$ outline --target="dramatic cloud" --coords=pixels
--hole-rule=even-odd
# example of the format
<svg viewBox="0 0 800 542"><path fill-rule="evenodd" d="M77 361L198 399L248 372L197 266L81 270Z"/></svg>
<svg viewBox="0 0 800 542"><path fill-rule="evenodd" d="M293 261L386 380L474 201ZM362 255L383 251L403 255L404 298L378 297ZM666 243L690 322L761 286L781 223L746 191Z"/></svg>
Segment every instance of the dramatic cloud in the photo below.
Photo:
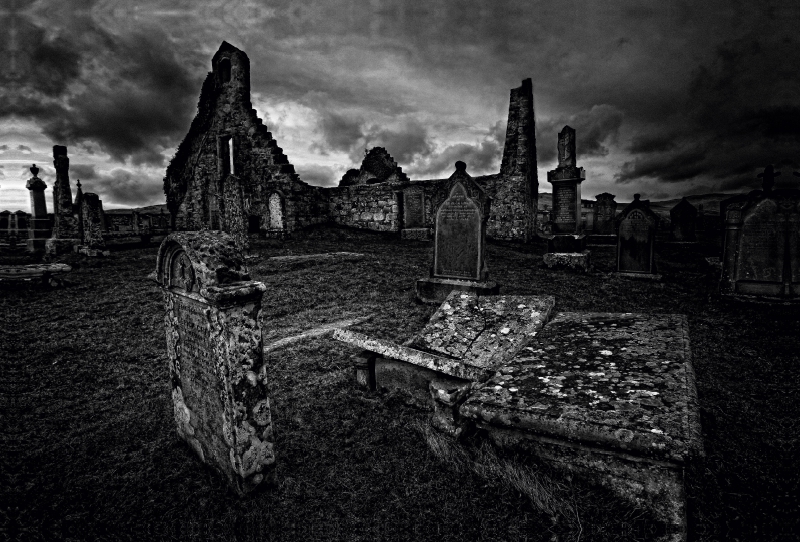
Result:
<svg viewBox="0 0 800 542"><path fill-rule="evenodd" d="M607 141L615 142L622 124L624 115L619 109L614 106L606 104L599 104L579 113L565 117L538 121L536 126L537 154L540 166L557 160L557 148L558 134L567 124L576 130L576 149L579 163L582 157L599 156L606 156L609 152Z"/></svg>
<svg viewBox="0 0 800 542"><path fill-rule="evenodd" d="M306 164L295 169L302 180L316 186L337 186L342 174L338 175L334 168L322 165L312 164Z"/></svg>
<svg viewBox="0 0 800 542"><path fill-rule="evenodd" d="M420 177L448 177L454 170L455 161L462 161L466 163L470 174L474 176L499 172L505 138L506 125L505 121L500 121L489 129L487 134L481 142L474 144L461 143L444 147L441 151L434 152L416 162L407 169L407 173Z"/></svg>
<svg viewBox="0 0 800 542"><path fill-rule="evenodd" d="M84 192L98 193L105 207L114 206L145 206L164 199L162 186L154 178L141 173L137 173L117 167L106 174L96 174L85 178L81 176L82 188ZM71 176L75 173L71 170Z"/></svg>

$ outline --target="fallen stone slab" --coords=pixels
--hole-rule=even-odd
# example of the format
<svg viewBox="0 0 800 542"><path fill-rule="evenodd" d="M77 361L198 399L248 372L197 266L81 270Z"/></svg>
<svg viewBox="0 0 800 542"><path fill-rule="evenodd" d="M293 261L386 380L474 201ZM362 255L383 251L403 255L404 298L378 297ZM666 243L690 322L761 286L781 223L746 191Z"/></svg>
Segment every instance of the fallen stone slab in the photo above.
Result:
<svg viewBox="0 0 800 542"><path fill-rule="evenodd" d="M563 268L576 270L584 273L590 270L590 250L584 250L580 252L548 252L543 255L543 261L547 267L551 269L556 268Z"/></svg>
<svg viewBox="0 0 800 542"><path fill-rule="evenodd" d="M650 510L658 521L667 526L664 540L686 540L686 520L683 478L688 462L703 455L697 400L686 319L684 315L662 315L591 313L560 313L545 326L534 343L528 345L484 383L474 384L467 391L432 388L433 398L438 401L436 425L458 435L470 423L502 447L534 455L545 462L611 489L622 497Z"/></svg>
<svg viewBox="0 0 800 542"><path fill-rule="evenodd" d="M32 285L44 285L52 287L58 287L64 285L63 275L73 270L70 265L59 263L51 264L9 265L0 266L0 286L9 287L27 284Z"/></svg>
<svg viewBox="0 0 800 542"><path fill-rule="evenodd" d="M429 408L433 406L428 388L432 382L445 387L463 387L471 382L484 380L492 374L493 368L511 358L531 340L546 322L556 301L550 296L479 296L454 290L444 301L424 329L402 345L346 330L336 330L333 337L364 350L351 359L356 367L356 377L360 385L376 389L400 390L409 395L419 405Z"/></svg>
<svg viewBox="0 0 800 542"><path fill-rule="evenodd" d="M336 330L345 328L366 321L374 315L368 315L363 317L347 319L316 327L299 334L283 338L264 346L263 352L266 354L270 352L305 339L321 337L332 333Z"/></svg>
<svg viewBox="0 0 800 542"><path fill-rule="evenodd" d="M343 252L336 252L332 253L311 254L301 255L297 255L277 256L268 258L267 262L274 264L291 264L300 262L323 261L337 260L340 261L351 261L363 259L365 255L361 253Z"/></svg>

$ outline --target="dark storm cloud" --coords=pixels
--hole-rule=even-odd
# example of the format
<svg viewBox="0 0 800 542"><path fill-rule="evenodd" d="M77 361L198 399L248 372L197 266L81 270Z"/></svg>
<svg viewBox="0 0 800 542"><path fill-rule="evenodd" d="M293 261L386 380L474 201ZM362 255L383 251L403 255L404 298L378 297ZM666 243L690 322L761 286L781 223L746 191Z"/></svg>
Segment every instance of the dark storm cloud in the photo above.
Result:
<svg viewBox="0 0 800 542"><path fill-rule="evenodd" d="M71 178L86 180L92 180L98 178L98 174L95 165L79 164L70 164L70 168L69 172Z"/></svg>
<svg viewBox="0 0 800 542"><path fill-rule="evenodd" d="M576 130L576 150L579 162L581 157L598 156L605 156L609 153L608 142L616 140L624 117L623 112L613 105L605 104L597 104L588 109L567 117L537 121L536 127L537 154L540 166L557 159L557 150L558 134L567 124Z"/></svg>
<svg viewBox="0 0 800 542"><path fill-rule="evenodd" d="M360 138L364 137L363 121L358 117L354 117L330 111L324 111L321 116L319 127L325 144L314 147L323 152L327 150L350 152L357 143Z"/></svg>
<svg viewBox="0 0 800 542"><path fill-rule="evenodd" d="M429 140L426 128L416 120L411 119L401 123L397 128L385 128L378 125L373 125L368 128L364 136L366 148L370 148L378 146L384 147L398 163L410 163L418 156L427 156L432 150L432 146Z"/></svg>
<svg viewBox="0 0 800 542"><path fill-rule="evenodd" d="M447 176L453 171L456 160L466 162L470 175L480 175L494 173L499 171L505 137L506 127L506 121L498 121L488 132L483 141L475 144L462 143L446 146L443 150L431 153L422 160L407 169L407 173L420 177Z"/></svg>
<svg viewBox="0 0 800 542"><path fill-rule="evenodd" d="M32 149L30 147L23 145L18 145L17 148L18 151L22 151L23 152L28 153L32 152Z"/></svg>
<svg viewBox="0 0 800 542"><path fill-rule="evenodd" d="M34 120L40 125L44 134L59 144L81 145L107 152L115 161L162 166L166 158L161 154L166 148L168 153L187 129L193 115L201 80L198 72L191 75L186 62L178 59L176 48L159 32L114 35L96 26L90 17L84 16L74 23L81 32L46 33L25 18L18 17L19 25L26 29L15 56L17 71L9 75L15 82L13 97L5 91L0 109L0 118L11 116Z"/></svg>
<svg viewBox="0 0 800 542"><path fill-rule="evenodd" d="M132 206L150 205L155 201L163 201L164 196L162 186L157 180L118 167L107 174L97 174L93 177L84 179L88 182L83 182L84 178L82 176L82 191L87 192L97 193L106 206L110 204Z"/></svg>

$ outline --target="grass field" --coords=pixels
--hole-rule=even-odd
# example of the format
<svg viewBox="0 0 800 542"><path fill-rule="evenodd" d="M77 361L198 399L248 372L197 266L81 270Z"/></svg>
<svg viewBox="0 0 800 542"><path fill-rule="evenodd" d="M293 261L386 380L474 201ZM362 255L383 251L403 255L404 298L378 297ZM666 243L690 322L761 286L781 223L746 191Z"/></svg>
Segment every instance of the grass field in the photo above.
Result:
<svg viewBox="0 0 800 542"><path fill-rule="evenodd" d="M217 474L201 464L175 435L167 368L161 292L146 277L155 267L156 247L115 252L108 259L65 258L75 266L65 290L0 290L2 373L0 380L0 534L10 540L493 540L650 540L656 528L644 512L578 480L569 481L532 463L508 476L508 462L483 448L462 452L427 432L426 413L409 407L400 396L384 396L356 388L348 358L355 351L327 337L309 338L271 351L268 355L273 417L277 433L278 485L243 499L236 498ZM663 283L632 282L611 278L614 247L593 250L594 274L582 275L542 268L540 246L489 244L489 272L508 295L555 295L558 310L688 314L707 458L686 475L690 540L788 540L797 532L800 308L734 303L711 297L713 282L701 258L713 248L663 245L657 254ZM364 232L317 229L289 242L256 244L262 259L251 267L252 276L268 285L261 319L265 345L336 320L370 316L352 329L402 342L425 324L435 308L413 302L414 281L428 273L430 246ZM361 261L320 263L275 270L266 257L336 251L363 252Z"/></svg>

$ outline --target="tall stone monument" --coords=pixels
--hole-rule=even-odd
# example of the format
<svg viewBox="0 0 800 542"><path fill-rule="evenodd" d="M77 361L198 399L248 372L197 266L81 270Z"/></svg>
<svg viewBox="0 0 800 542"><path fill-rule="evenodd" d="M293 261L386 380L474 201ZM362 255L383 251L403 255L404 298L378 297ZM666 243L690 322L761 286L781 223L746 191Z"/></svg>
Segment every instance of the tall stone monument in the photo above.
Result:
<svg viewBox="0 0 800 542"><path fill-rule="evenodd" d="M268 392L267 368L263 359L262 333L258 321L265 284L250 280L243 255L233 237L220 231L171 233L161 244L157 258L156 279L164 293L166 316L165 322L174 414L179 437L187 442L203 462L221 472L238 494L244 495L265 482L273 482L275 478L274 434Z"/></svg>
<svg viewBox="0 0 800 542"><path fill-rule="evenodd" d="M585 178L585 170L576 166L576 153L575 130L566 125L558 136L558 167L548 172L548 180L552 185L553 218L552 225L552 235L548 239L548 254L544 254L544 262L548 267L563 266L585 270L589 269L589 253L586 249L586 237L583 231L581 216L581 183Z"/></svg>
<svg viewBox="0 0 800 542"><path fill-rule="evenodd" d="M39 169L34 163L30 169L33 176L26 182L26 187L30 192L31 214L31 220L29 224L29 238L27 242L27 250L30 252L44 250L46 241L50 236L50 230L49 219L47 215L46 201L44 191L47 186L45 182L38 177Z"/></svg>
<svg viewBox="0 0 800 542"><path fill-rule="evenodd" d="M753 191L744 198L727 204L726 225L722 261L723 268L720 283L720 292L725 295L764 300L791 301L800 300L800 189L773 189L775 175L771 167L758 177L763 178L763 189Z"/></svg>
<svg viewBox="0 0 800 542"><path fill-rule="evenodd" d="M455 163L456 170L443 186L434 203L436 209L434 240L434 257L430 277L417 280L416 288L417 298L426 303L441 303L451 291L456 289L483 295L496 295L500 289L496 283L488 281L488 270L485 260L486 226L490 203L483 190L466 172L466 163L459 161Z"/></svg>
<svg viewBox="0 0 800 542"><path fill-rule="evenodd" d="M66 146L55 145L53 148L54 166L56 170L56 179L53 186L53 207L54 219L52 237L46 241L45 247L47 254L52 255L73 251L73 246L81 244L78 221L73 212L73 202L68 172L69 168L69 160Z"/></svg>
<svg viewBox="0 0 800 542"><path fill-rule="evenodd" d="M105 244L102 233L102 218L100 212L100 199L98 195L94 193L85 193L82 198L81 207L81 211L83 236L83 246L90 249L101 249L105 247Z"/></svg>
<svg viewBox="0 0 800 542"><path fill-rule="evenodd" d="M641 200L639 194L635 194L632 202L623 209L618 219L617 270L618 275L631 278L648 278L657 280L661 278L655 271L654 253L655 237L659 221L659 217L649 208L649 200Z"/></svg>
<svg viewBox="0 0 800 542"><path fill-rule="evenodd" d="M671 228L670 237L672 241L681 242L696 242L697 210L684 196L677 205L670 210L670 216Z"/></svg>

